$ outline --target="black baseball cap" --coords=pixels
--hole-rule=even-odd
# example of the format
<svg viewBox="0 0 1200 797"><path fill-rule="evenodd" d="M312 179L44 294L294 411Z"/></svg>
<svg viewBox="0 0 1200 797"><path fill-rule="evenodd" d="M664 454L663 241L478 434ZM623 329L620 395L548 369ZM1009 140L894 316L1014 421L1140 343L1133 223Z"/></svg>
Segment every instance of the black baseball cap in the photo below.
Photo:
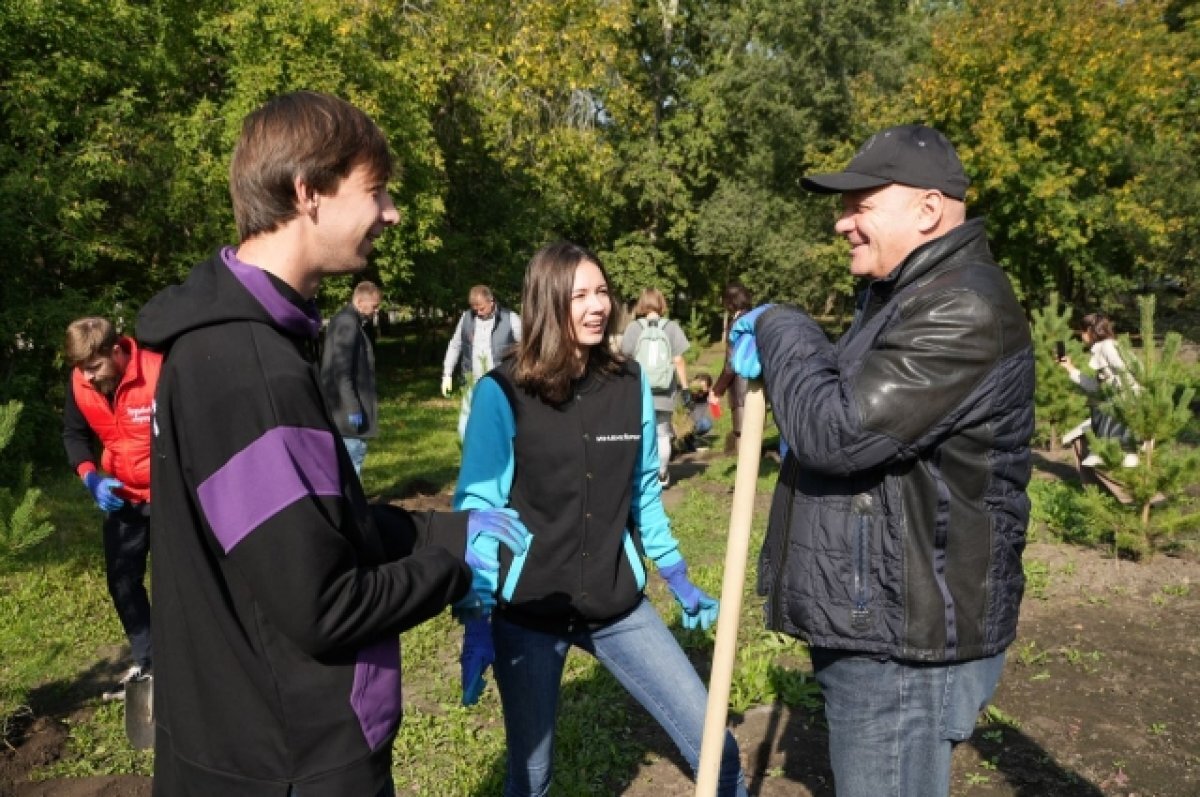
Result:
<svg viewBox="0 0 1200 797"><path fill-rule="evenodd" d="M876 133L859 150L843 172L804 176L800 184L809 191L828 194L864 190L897 183L918 188L935 189L952 198L963 200L969 183L954 147L938 130L922 125L900 125Z"/></svg>

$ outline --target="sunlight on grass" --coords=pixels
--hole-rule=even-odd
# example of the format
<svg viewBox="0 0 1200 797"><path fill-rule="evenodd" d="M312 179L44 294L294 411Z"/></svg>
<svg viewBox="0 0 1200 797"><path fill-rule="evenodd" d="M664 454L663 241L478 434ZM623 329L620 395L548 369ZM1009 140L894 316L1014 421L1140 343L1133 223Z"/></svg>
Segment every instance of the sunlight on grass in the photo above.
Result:
<svg viewBox="0 0 1200 797"><path fill-rule="evenodd" d="M68 471L47 486L46 505L58 530L50 542L19 561L17 571L0 575L0 710L6 718L29 703L42 713L50 703L96 708L70 727L70 746L61 760L39 772L41 777L151 772L153 753L131 751L124 737L122 707L98 699L128 649L105 588L99 514ZM504 735L499 698L492 676L478 706L461 708L458 658L462 629L447 613L402 635L405 719L395 745L395 774L398 792L431 795L496 794L504 774ZM461 455L456 426L460 395L441 398L437 367L407 368L396 362L400 346L385 338L377 350L382 435L371 441L363 475L367 495L379 501L452 491ZM564 673L556 747L555 794L606 795L621 791L636 775L639 763L657 753L645 744L646 734L658 733L651 719L594 659L573 650ZM776 701L812 708L815 699L805 649L792 639L763 631L761 601L754 593L755 559L765 529L765 512L754 518L739 637L739 658L733 686L734 710ZM720 596L735 458L713 455L704 469L672 486L682 497L670 514L694 581L713 596ZM660 578L652 573L646 592L705 679L716 634L682 629L678 606ZM757 487L768 495L777 474L777 464L763 460ZM729 429L729 413L723 414L713 435L719 441Z"/></svg>

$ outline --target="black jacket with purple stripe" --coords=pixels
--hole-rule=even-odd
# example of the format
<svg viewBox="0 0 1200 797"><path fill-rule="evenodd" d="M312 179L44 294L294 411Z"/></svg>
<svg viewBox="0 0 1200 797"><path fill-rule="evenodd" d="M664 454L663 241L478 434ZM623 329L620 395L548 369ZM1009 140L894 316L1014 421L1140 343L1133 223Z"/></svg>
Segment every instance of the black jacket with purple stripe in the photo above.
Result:
<svg viewBox="0 0 1200 797"><path fill-rule="evenodd" d="M464 594L471 578L463 561L467 513L409 514L393 507L369 506L337 432L325 410L312 357L320 320L315 308L284 284L226 250L196 267L186 281L155 296L138 316L137 335L144 345L167 353L156 398L152 475L153 623L155 637L156 795L286 795L292 785L306 797L376 794L390 779L391 746L400 718L399 633L431 617Z"/></svg>

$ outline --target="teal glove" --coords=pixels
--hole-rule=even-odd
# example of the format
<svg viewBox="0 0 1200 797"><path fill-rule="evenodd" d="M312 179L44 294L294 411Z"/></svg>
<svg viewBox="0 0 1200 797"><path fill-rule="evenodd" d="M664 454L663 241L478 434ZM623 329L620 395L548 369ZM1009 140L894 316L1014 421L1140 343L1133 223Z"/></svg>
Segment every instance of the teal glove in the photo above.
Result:
<svg viewBox="0 0 1200 797"><path fill-rule="evenodd" d="M101 477L96 471L90 471L83 477L83 481L98 507L102 510L108 512L120 509L125 503L124 499L114 494L114 490L124 487L124 483L117 479L109 477Z"/></svg>
<svg viewBox="0 0 1200 797"><path fill-rule="evenodd" d="M470 620L465 623L462 651L460 658L462 690L462 705L469 706L477 703L486 685L484 675L495 659L495 654L490 620L485 617Z"/></svg>
<svg viewBox="0 0 1200 797"><path fill-rule="evenodd" d="M706 631L714 625L719 613L719 602L702 591L688 579L686 563L682 559L673 565L660 568L659 573L667 583L683 611L683 625L685 629L693 630L698 629Z"/></svg>
<svg viewBox="0 0 1200 797"><path fill-rule="evenodd" d="M765 304L753 309L736 320L731 327L729 342L731 347L730 366L737 375L746 379L755 379L761 376L762 368L756 341L755 326L758 319L773 304Z"/></svg>

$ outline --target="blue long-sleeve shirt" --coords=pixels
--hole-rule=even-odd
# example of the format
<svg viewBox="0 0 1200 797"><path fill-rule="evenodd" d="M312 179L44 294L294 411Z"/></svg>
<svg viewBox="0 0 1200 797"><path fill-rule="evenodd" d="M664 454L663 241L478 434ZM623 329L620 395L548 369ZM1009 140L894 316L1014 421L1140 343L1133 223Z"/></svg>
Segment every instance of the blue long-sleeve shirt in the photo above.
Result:
<svg viewBox="0 0 1200 797"><path fill-rule="evenodd" d="M578 623L598 624L622 615L636 606L646 582L642 553L660 569L683 560L661 501L654 411L651 393L635 362L626 363L616 375L588 373L563 404L551 405L515 386L509 362L477 383L464 443L463 462L454 501L456 510L512 506L534 537L527 553L517 558L501 550L499 610L518 622L540 626L572 626Z"/></svg>

